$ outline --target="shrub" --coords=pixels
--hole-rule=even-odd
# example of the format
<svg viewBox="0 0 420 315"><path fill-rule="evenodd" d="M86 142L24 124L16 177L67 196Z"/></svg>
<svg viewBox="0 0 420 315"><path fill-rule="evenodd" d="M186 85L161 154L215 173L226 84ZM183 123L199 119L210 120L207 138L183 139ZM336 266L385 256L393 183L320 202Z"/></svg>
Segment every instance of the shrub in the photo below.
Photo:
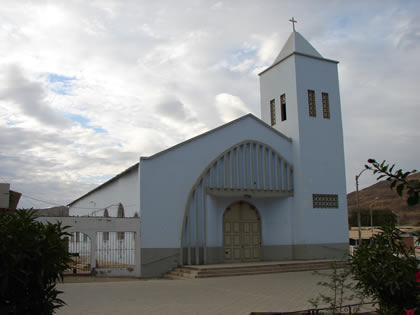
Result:
<svg viewBox="0 0 420 315"><path fill-rule="evenodd" d="M56 290L56 281L61 278L64 270L68 268L70 258L67 248L67 243L64 237L68 235L64 231L66 227L62 227L60 223L54 224L43 224L34 220L34 211L22 210L0 213L0 314L52 314L58 308L66 304L57 296L63 292Z"/></svg>
<svg viewBox="0 0 420 315"><path fill-rule="evenodd" d="M400 235L402 233L392 224L380 228L383 232L372 237L370 241L363 242L350 260L351 271L355 280L359 282L355 286L365 294L372 297L379 303L380 309L380 314L402 314L404 309L412 309L416 307L418 302L419 287L416 282L417 261L412 250L408 251L405 247Z"/></svg>

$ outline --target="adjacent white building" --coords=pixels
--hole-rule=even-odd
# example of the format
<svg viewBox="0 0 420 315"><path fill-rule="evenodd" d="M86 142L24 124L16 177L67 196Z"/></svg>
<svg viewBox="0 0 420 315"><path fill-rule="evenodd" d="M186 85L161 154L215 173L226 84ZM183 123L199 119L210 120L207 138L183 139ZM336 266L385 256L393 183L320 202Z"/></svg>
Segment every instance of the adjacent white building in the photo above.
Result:
<svg viewBox="0 0 420 315"><path fill-rule="evenodd" d="M115 216L119 204L123 204L127 217L138 211L140 218L140 239L142 276L157 276L178 265L271 260L342 258L348 248L348 231L343 138L337 65L337 61L326 59L297 32L293 32L272 65L260 74L261 106L261 119L249 114L149 157L141 157L138 163L70 204L70 215L93 215L89 208L107 209L110 216ZM95 215L104 215L99 210Z"/></svg>

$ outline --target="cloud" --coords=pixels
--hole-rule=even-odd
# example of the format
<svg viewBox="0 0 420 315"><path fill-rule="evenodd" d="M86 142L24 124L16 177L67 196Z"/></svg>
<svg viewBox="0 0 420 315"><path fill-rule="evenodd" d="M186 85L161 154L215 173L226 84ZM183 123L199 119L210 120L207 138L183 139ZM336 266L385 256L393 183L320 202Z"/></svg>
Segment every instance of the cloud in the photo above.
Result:
<svg viewBox="0 0 420 315"><path fill-rule="evenodd" d="M167 96L160 101L157 106L157 111L162 115L169 118L177 120L184 120L189 116L185 107L183 103L179 101L176 97L172 96Z"/></svg>
<svg viewBox="0 0 420 315"><path fill-rule="evenodd" d="M92 1L6 1L4 6L0 6L0 135L0 176L21 188L22 192L65 203L78 197L96 184L101 176L118 173L138 161L139 156L147 156L250 112L258 116L260 111L258 73L271 65L292 30L289 20L293 15L298 21L297 29L323 56L340 61L339 69L345 143L348 190L354 190L354 176L368 157L391 159L401 168L418 168L418 128L420 99L417 91L419 84L419 1L389 2L378 1L360 2L338 2L328 0L324 3L268 0L263 2L249 1L176 1ZM361 187L375 181L361 178Z"/></svg>
<svg viewBox="0 0 420 315"><path fill-rule="evenodd" d="M46 93L41 83L27 79L21 70L17 65L7 67L5 71L5 77L3 81L5 87L0 92L0 100L7 100L18 106L23 114L38 120L40 123L55 127L66 128L70 126L69 121L64 118L55 111L46 101Z"/></svg>
<svg viewBox="0 0 420 315"><path fill-rule="evenodd" d="M241 99L237 96L231 95L227 93L221 93L215 96L215 105L221 117L224 122L228 122L232 120L242 116L250 112Z"/></svg>

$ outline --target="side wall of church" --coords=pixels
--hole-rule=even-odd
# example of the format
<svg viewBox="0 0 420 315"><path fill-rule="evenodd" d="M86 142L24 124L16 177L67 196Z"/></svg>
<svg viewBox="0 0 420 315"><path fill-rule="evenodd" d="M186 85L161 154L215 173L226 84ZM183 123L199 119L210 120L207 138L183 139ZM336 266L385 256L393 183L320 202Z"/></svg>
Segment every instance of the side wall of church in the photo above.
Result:
<svg viewBox="0 0 420 315"><path fill-rule="evenodd" d="M70 216L103 216L105 207L107 209L110 217L117 217L118 204L122 203L126 217L132 217L136 212L139 213L139 189L138 168L136 168L122 176L98 189L72 204L69 210Z"/></svg>
<svg viewBox="0 0 420 315"><path fill-rule="evenodd" d="M291 161L291 142L249 116L207 134L151 158L142 158L140 164L140 196L141 220L142 276L155 276L167 271L178 264L181 241L181 232L187 199L191 189L202 172L216 157L230 147L245 140L256 140L270 145L282 155L286 160ZM207 210L208 218L208 232L209 246L221 247L221 220L225 205L235 200L231 199L210 203ZM269 220L265 220L268 227L265 237L268 243L275 243L274 227L270 228ZM281 230L290 238L290 233L284 232L289 229L279 214L278 221Z"/></svg>

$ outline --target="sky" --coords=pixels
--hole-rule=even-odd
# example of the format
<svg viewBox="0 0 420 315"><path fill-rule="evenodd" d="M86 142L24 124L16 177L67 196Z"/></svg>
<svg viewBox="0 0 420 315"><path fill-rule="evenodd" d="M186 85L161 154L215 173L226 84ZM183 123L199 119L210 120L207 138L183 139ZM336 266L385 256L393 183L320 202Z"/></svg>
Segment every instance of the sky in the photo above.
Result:
<svg viewBox="0 0 420 315"><path fill-rule="evenodd" d="M291 16L297 20L296 28L325 58L338 60L348 192L355 191L355 175L359 173L368 158L388 161L405 170L420 169L420 92L420 1L357 0L353 1L288 1L244 0L219 1L203 0L105 1L64 0L48 1L0 0L0 182L11 183L11 189L23 193L19 207L38 208L67 204L137 162L140 156L148 156L248 113L260 116L259 72L271 65L292 31ZM375 184L375 176L366 172L360 178L360 188Z"/></svg>

